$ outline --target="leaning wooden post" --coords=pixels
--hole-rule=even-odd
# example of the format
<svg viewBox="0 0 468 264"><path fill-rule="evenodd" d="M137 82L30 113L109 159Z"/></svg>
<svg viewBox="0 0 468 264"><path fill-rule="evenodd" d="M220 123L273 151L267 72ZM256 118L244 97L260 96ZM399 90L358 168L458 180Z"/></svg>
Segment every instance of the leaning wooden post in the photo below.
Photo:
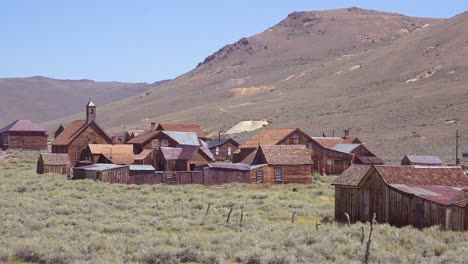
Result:
<svg viewBox="0 0 468 264"><path fill-rule="evenodd" d="M230 217L233 210L233 207L231 207L227 217L226 223L229 223Z"/></svg>
<svg viewBox="0 0 468 264"><path fill-rule="evenodd" d="M296 213L294 211L292 215L291 221L292 225L294 222Z"/></svg>
<svg viewBox="0 0 468 264"><path fill-rule="evenodd" d="M376 213L374 213L373 216L372 220L370 224L370 229L369 236L366 247L366 251L364 263L367 264L369 261L371 247L372 237L373 232L374 224L376 221Z"/></svg>
<svg viewBox="0 0 468 264"><path fill-rule="evenodd" d="M347 220L347 225L349 229L350 226L350 217L348 213L344 213L345 216Z"/></svg>
<svg viewBox="0 0 468 264"><path fill-rule="evenodd" d="M242 204L241 209L240 221L239 226L242 227L243 218L244 204Z"/></svg>
<svg viewBox="0 0 468 264"><path fill-rule="evenodd" d="M364 230L364 226L361 226L361 244L363 244L365 237Z"/></svg>
<svg viewBox="0 0 468 264"><path fill-rule="evenodd" d="M319 230L319 226L322 225L320 223L316 222L316 230L318 231Z"/></svg>
<svg viewBox="0 0 468 264"><path fill-rule="evenodd" d="M205 216L208 215L211 205L211 203L208 203L208 206L206 211Z"/></svg>

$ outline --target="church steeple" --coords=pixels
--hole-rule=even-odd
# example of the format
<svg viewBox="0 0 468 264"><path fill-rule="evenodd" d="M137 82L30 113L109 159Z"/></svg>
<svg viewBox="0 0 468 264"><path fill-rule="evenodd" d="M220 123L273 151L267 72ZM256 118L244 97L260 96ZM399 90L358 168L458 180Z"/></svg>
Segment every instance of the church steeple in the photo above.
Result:
<svg viewBox="0 0 468 264"><path fill-rule="evenodd" d="M91 123L92 121L96 121L96 106L92 100L92 98L91 97L87 105L86 106L86 121L87 123Z"/></svg>

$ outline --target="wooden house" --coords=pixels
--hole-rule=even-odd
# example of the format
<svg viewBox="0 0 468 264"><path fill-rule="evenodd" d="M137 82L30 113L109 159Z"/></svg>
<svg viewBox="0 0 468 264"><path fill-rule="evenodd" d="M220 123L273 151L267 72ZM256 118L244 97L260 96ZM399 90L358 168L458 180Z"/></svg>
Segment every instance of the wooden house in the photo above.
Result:
<svg viewBox="0 0 468 264"><path fill-rule="evenodd" d="M42 150L47 149L47 131L43 128L32 122L28 120L16 120L10 124L0 129L0 147L2 150L13 149Z"/></svg>
<svg viewBox="0 0 468 264"><path fill-rule="evenodd" d="M297 183L308 184L312 182L311 170L312 162L308 149L303 145L261 145L257 151L253 160L252 165L261 165L265 164L268 166L264 166L255 170L256 177L262 179L261 182L270 184Z"/></svg>
<svg viewBox="0 0 468 264"><path fill-rule="evenodd" d="M349 130L345 130L345 135L342 137L311 137L312 141L307 145L311 152L311 156L314 164L313 170L315 173L328 174L333 174L337 175L342 173L353 164L383 164L383 160L379 158L371 152L368 149L358 138L349 136Z"/></svg>
<svg viewBox="0 0 468 264"><path fill-rule="evenodd" d="M86 120L75 120L70 125L66 126L64 130L52 143L52 153L64 153L68 154L70 161L73 167L81 159L83 150L85 149L88 144L110 144L113 142L106 133L96 122L96 107L91 98L86 107Z"/></svg>
<svg viewBox="0 0 468 264"><path fill-rule="evenodd" d="M89 161L92 163L108 163L126 165L133 164L135 159L132 146L124 144L115 145L107 144L88 144L88 145L83 152L80 160L84 160Z"/></svg>
<svg viewBox="0 0 468 264"><path fill-rule="evenodd" d="M199 124L183 123L161 123L153 130L160 131L168 131L187 132L191 132L196 133L197 137L202 140L204 141L208 141L209 139L208 137Z"/></svg>
<svg viewBox="0 0 468 264"><path fill-rule="evenodd" d="M72 179L76 180L77 179L90 179L97 180L110 183L119 183L126 184L129 180L129 165L101 164L93 164L87 166L77 167L73 168L73 175Z"/></svg>
<svg viewBox="0 0 468 264"><path fill-rule="evenodd" d="M239 145L240 144L233 139L231 138L224 138L218 137L208 142L208 147L217 161L232 161L234 152L238 149Z"/></svg>
<svg viewBox="0 0 468 264"><path fill-rule="evenodd" d="M214 161L214 157L206 146L201 147L197 146L190 146L185 145L177 147L162 147L158 149L156 156L156 166L157 170L162 171L188 171L201 170L202 167L208 166L208 164Z"/></svg>
<svg viewBox="0 0 468 264"><path fill-rule="evenodd" d="M468 187L468 177L460 167L429 167L407 166L363 165L353 165L334 181L335 191L335 218L339 221L346 221L345 212L349 215L351 221L369 221L375 212L379 223L387 223L397 226L411 225L420 228L436 225L440 225L447 229L458 230L468 230L468 226L465 226L466 216L466 206L463 209L465 193L462 189Z"/></svg>
<svg viewBox="0 0 468 264"><path fill-rule="evenodd" d="M67 154L47 153L41 153L38 160L37 165L37 174L59 174L68 175L70 171L71 164Z"/></svg>
<svg viewBox="0 0 468 264"><path fill-rule="evenodd" d="M247 164L251 164L255 155L256 151L260 145L302 145L306 146L312 141L309 135L308 135L303 131L298 128L264 128L243 144L240 145L238 150L234 153L234 162L239 162Z"/></svg>
<svg viewBox="0 0 468 264"><path fill-rule="evenodd" d="M54 134L54 139L58 137L64 130L64 128L62 124L61 124L57 129Z"/></svg>
<svg viewBox="0 0 468 264"><path fill-rule="evenodd" d="M401 165L413 165L432 166L442 166L442 162L440 158L437 156L432 156L412 155L405 155L401 162Z"/></svg>

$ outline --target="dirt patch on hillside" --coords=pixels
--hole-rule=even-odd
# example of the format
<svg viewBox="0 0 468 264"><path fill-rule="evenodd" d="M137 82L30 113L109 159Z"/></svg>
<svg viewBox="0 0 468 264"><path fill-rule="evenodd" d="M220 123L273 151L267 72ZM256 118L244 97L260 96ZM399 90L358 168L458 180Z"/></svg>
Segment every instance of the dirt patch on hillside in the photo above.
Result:
<svg viewBox="0 0 468 264"><path fill-rule="evenodd" d="M264 92L272 91L275 88L272 86L260 86L258 87L252 87L238 88L234 88L230 89L228 93L228 97L233 97L242 96L253 95L258 94Z"/></svg>
<svg viewBox="0 0 468 264"><path fill-rule="evenodd" d="M250 121L242 121L238 123L229 129L226 133L227 134L234 134L252 131L256 130L268 125L269 124L266 120L262 120L256 121L248 120Z"/></svg>

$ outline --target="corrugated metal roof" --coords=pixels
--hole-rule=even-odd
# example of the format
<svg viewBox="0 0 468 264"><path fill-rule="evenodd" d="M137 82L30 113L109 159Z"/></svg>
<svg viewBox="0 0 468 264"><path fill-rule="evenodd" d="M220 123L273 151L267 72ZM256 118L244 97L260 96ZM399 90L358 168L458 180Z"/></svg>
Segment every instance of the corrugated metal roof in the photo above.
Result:
<svg viewBox="0 0 468 264"><path fill-rule="evenodd" d="M350 153L358 147L362 145L360 144L355 144L357 143L352 144L346 143L340 143L336 145L331 149L342 152Z"/></svg>
<svg viewBox="0 0 468 264"><path fill-rule="evenodd" d="M43 128L32 122L28 120L17 120L0 129L0 133L7 132L45 132L47 131Z"/></svg>
<svg viewBox="0 0 468 264"><path fill-rule="evenodd" d="M406 193L415 195L416 197L446 205L450 205L455 197L461 192L462 188L446 186L428 185L401 184L388 184L391 186L401 191Z"/></svg>
<svg viewBox="0 0 468 264"><path fill-rule="evenodd" d="M107 164L97 163L99 164L95 164L81 167L76 167L72 169L77 170L81 170L98 171L102 171L114 169L129 167L128 165L121 165L111 164Z"/></svg>
<svg viewBox="0 0 468 264"><path fill-rule="evenodd" d="M204 138L206 137L206 135L199 124L187 123L188 124L178 123L169 124L171 123L162 124L160 123L157 128L157 130L171 131L188 132L192 132L196 133L197 137Z"/></svg>
<svg viewBox="0 0 468 264"><path fill-rule="evenodd" d="M129 165L129 169L132 171L153 171L156 169L151 165Z"/></svg>
<svg viewBox="0 0 468 264"><path fill-rule="evenodd" d="M163 133L167 135L173 139L181 145L197 146L201 146L202 144L198 138L196 133L194 132L188 132L170 131L162 131Z"/></svg>

